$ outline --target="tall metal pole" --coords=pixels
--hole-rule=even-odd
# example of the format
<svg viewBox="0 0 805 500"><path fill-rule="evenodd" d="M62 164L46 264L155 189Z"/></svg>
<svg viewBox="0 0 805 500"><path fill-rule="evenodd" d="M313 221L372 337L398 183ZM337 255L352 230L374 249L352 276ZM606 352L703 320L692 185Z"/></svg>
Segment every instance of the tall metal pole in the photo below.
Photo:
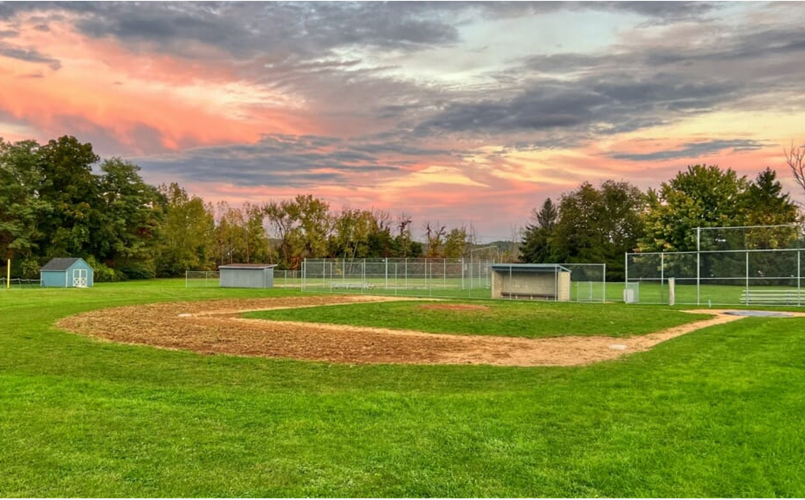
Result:
<svg viewBox="0 0 805 500"><path fill-rule="evenodd" d="M701 227L697 227L697 275L696 279L697 289L697 305L701 305L700 294L700 282L701 264L700 251L701 253L700 244Z"/></svg>
<svg viewBox="0 0 805 500"><path fill-rule="evenodd" d="M660 253L661 259L661 303L664 303L664 252Z"/></svg>

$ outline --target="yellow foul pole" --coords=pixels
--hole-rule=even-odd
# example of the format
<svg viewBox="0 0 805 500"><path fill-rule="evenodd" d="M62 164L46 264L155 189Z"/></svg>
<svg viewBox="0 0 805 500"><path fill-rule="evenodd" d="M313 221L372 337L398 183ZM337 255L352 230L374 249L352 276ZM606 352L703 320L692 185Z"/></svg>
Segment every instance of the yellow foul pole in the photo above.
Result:
<svg viewBox="0 0 805 500"><path fill-rule="evenodd" d="M11 258L8 258L7 263L7 271L6 288L10 290L10 285L11 265Z"/></svg>

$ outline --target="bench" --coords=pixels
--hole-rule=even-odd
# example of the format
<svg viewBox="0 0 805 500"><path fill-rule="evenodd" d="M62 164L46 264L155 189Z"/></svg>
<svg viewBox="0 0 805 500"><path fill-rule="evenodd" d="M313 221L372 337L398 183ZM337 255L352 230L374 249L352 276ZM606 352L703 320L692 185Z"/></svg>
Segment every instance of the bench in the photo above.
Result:
<svg viewBox="0 0 805 500"><path fill-rule="evenodd" d="M331 290L340 289L358 289L362 290L369 289L373 289L374 285L370 283L366 282L331 282L330 287Z"/></svg>
<svg viewBox="0 0 805 500"><path fill-rule="evenodd" d="M528 293L506 292L501 292L501 297L514 298L512 299L547 300L556 300L556 296L552 294L538 294Z"/></svg>
<svg viewBox="0 0 805 500"><path fill-rule="evenodd" d="M774 304L799 305L805 302L805 294L797 290L751 290L744 289L741 295L740 302L744 304Z"/></svg>

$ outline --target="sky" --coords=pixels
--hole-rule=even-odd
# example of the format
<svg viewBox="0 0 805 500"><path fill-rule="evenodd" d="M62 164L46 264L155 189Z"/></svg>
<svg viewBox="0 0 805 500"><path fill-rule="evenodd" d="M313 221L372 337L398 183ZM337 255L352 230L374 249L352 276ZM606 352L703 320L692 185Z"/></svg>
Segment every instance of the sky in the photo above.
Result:
<svg viewBox="0 0 805 500"><path fill-rule="evenodd" d="M805 4L737 2L557 3L370 2L364 3L160 3L0 3L0 136L9 141L32 139L44 141L68 134L91 144L102 157L118 156L141 165L144 179L153 184L175 181L209 201L260 203L309 193L329 201L333 209L368 208L412 215L418 228L426 222L473 226L483 242L510 237L514 229L528 223L532 209L585 181L626 180L644 189L657 186L690 164L714 164L753 177L766 166L774 168L796 201L805 201L784 164L783 148L805 141Z"/></svg>

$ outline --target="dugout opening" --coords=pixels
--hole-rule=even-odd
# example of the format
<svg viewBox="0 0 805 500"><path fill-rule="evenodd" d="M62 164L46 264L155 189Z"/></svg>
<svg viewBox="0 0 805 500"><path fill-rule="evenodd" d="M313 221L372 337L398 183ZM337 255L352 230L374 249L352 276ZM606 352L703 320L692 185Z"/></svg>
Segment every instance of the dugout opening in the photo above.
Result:
<svg viewBox="0 0 805 500"><path fill-rule="evenodd" d="M493 264L491 267L492 273L491 298L496 299L515 299L560 301L565 302L570 301L571 270L559 264Z"/></svg>

